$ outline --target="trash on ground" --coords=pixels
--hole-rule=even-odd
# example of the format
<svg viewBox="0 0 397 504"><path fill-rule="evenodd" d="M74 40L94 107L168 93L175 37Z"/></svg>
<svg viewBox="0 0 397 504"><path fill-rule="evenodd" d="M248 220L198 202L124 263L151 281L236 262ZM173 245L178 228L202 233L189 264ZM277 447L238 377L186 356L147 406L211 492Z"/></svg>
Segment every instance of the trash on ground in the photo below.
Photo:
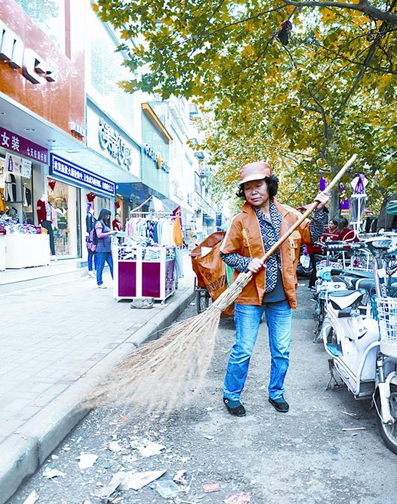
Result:
<svg viewBox="0 0 397 504"><path fill-rule="evenodd" d="M205 484L204 483L203 488L206 493L216 492L220 491L220 484L218 483L213 483L211 484Z"/></svg>
<svg viewBox="0 0 397 504"><path fill-rule="evenodd" d="M93 466L96 461L99 457L97 455L89 454L82 452L78 458L79 462L78 463L81 470L86 469Z"/></svg>
<svg viewBox="0 0 397 504"><path fill-rule="evenodd" d="M159 444L151 441L145 440L142 441L140 445L136 439L136 441L132 441L131 444L132 448L133 448L138 450L142 457L148 457L160 454L164 449L165 451L165 446Z"/></svg>
<svg viewBox="0 0 397 504"><path fill-rule="evenodd" d="M33 490L25 500L23 503L24 504L34 504L39 498L39 496L36 491Z"/></svg>
<svg viewBox="0 0 397 504"><path fill-rule="evenodd" d="M139 490L159 478L166 473L165 469L160 471L148 471L144 472L124 471L120 471L114 474L108 486L104 487L98 496L103 499L109 499L112 494L117 490Z"/></svg>
<svg viewBox="0 0 397 504"><path fill-rule="evenodd" d="M131 302L130 307L132 309L148 309L153 308L154 304L154 298L137 298L139 299L135 299Z"/></svg>
<svg viewBox="0 0 397 504"><path fill-rule="evenodd" d="M214 438L214 436L208 435L204 435L203 437L208 440L213 440Z"/></svg>
<svg viewBox="0 0 397 504"><path fill-rule="evenodd" d="M224 500L224 504L247 504L250 502L251 498L251 493L249 492L241 492L233 495Z"/></svg>
<svg viewBox="0 0 397 504"><path fill-rule="evenodd" d="M130 474L126 482L121 485L120 489L129 489L138 490L142 488L152 482L156 480L166 473L166 470L159 471L151 471L141 472Z"/></svg>
<svg viewBox="0 0 397 504"><path fill-rule="evenodd" d="M97 496L102 499L106 500L110 498L110 497L119 487L124 480L126 476L126 472L118 472L113 475L113 476L108 486L104 487L101 491Z"/></svg>
<svg viewBox="0 0 397 504"><path fill-rule="evenodd" d="M56 477L64 477L65 475L66 474L56 469L51 469L50 467L46 467L44 471L43 472L43 476L44 476L49 479L52 479Z"/></svg>
<svg viewBox="0 0 397 504"><path fill-rule="evenodd" d="M169 499L173 498L177 496L179 492L179 488L178 485L171 480L163 480L165 481L160 481L156 482L155 487L155 488L160 495L162 497L165 499Z"/></svg>
<svg viewBox="0 0 397 504"><path fill-rule="evenodd" d="M113 452L119 452L121 450L121 446L119 445L118 441L113 441L108 445L108 449Z"/></svg>
<svg viewBox="0 0 397 504"><path fill-rule="evenodd" d="M187 483L186 476L186 471L184 470L179 470L175 475L173 479L174 482L178 483L183 485Z"/></svg>
<svg viewBox="0 0 397 504"><path fill-rule="evenodd" d="M342 428L342 431L349 431L362 430L366 430L366 427L353 427L351 428Z"/></svg>
<svg viewBox="0 0 397 504"><path fill-rule="evenodd" d="M358 415L355 413L350 413L345 411L341 412L344 413L346 415L350 416L354 418L357 418Z"/></svg>

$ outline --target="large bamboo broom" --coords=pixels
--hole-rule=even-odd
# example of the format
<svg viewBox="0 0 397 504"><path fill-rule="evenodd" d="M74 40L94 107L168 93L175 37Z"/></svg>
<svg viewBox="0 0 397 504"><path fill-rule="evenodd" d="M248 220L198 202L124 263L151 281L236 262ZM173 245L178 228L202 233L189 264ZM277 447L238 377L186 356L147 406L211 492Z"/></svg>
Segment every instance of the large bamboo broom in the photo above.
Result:
<svg viewBox="0 0 397 504"><path fill-rule="evenodd" d="M166 415L188 403L200 389L209 367L213 355L221 313L234 301L253 277L253 272L239 273L235 282L225 291L202 313L170 327L163 336L140 347L130 354L129 358L117 367L95 393L94 405L113 404L125 407L126 412L155 410ZM262 258L262 262L266 261L278 248L303 222L320 203L315 200L294 224ZM358 155L353 155L334 178L323 192L327 193L333 188L356 159Z"/></svg>

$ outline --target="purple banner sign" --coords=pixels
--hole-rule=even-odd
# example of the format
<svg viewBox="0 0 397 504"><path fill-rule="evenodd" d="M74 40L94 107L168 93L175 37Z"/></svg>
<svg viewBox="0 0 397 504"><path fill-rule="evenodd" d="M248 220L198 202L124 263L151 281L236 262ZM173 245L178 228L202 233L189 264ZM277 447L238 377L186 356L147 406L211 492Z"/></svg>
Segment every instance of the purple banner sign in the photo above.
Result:
<svg viewBox="0 0 397 504"><path fill-rule="evenodd" d="M0 146L6 149L17 153L21 155L37 161L44 164L48 164L48 149L47 149L24 138L16 134L11 132L0 126Z"/></svg>

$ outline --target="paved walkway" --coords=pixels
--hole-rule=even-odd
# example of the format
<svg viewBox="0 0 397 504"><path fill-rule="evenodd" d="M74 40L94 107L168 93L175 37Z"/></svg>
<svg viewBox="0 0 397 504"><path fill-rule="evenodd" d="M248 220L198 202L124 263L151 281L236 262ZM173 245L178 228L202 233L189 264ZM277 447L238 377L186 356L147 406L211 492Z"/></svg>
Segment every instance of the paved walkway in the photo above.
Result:
<svg viewBox="0 0 397 504"><path fill-rule="evenodd" d="M51 284L42 281L40 286L21 288L21 274L14 291L11 284L0 283L0 448L1 457L0 470L0 504L4 503L15 491L25 477L35 472L45 459L87 412L79 407L89 391L107 371L138 345L169 325L193 299L193 274L189 254L184 255L184 278L180 279L177 291L164 303L156 302L152 309L131 309L129 300L117 302L113 299L110 275L104 276L106 290L97 289L95 279L85 276L70 277L64 275L52 276Z"/></svg>

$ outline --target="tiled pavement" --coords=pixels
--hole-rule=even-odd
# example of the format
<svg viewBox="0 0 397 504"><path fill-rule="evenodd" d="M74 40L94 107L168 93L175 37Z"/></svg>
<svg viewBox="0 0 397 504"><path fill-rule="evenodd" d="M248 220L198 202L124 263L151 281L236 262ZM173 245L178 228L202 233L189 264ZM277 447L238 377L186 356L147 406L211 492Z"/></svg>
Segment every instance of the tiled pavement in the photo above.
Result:
<svg viewBox="0 0 397 504"><path fill-rule="evenodd" d="M78 407L88 392L111 367L136 346L159 330L169 325L181 312L192 299L194 274L191 270L190 257L186 254L184 258L184 278L180 279L177 291L164 303L156 302L152 309L131 309L129 300L115 302L112 293L110 275L105 275L104 279L109 288L105 290L97 289L95 279L81 275L72 278L60 275L53 277L52 283L44 283L34 287L22 288L24 284L14 284L20 290L13 290L11 283L0 285L0 449L1 456L0 471L0 504L4 503L18 487L23 478L35 471L62 439L87 412Z"/></svg>

